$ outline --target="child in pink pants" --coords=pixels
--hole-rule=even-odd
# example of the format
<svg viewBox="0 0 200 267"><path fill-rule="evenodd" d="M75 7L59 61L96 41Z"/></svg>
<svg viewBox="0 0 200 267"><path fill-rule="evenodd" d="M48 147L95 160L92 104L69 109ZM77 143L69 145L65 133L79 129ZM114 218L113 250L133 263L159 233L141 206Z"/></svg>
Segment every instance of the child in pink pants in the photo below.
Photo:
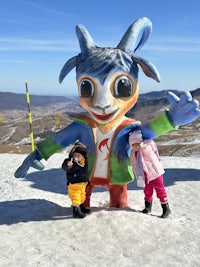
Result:
<svg viewBox="0 0 200 267"><path fill-rule="evenodd" d="M130 160L134 174L137 180L137 185L144 187L145 203L145 208L141 211L147 214L151 212L152 207L153 195L154 189L155 189L157 196L160 200L163 212L161 218L168 218L171 212L169 208L168 199L166 191L163 182L163 178L164 170L160 161L158 152L156 144L153 140L143 140L142 136L141 131L137 130L130 133L129 138L129 142L131 149Z"/></svg>

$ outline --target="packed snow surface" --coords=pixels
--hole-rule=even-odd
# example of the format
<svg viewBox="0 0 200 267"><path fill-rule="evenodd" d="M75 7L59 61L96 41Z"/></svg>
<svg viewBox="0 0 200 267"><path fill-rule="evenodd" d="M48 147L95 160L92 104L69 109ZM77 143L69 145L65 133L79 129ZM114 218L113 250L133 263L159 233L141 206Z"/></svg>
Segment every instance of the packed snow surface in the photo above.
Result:
<svg viewBox="0 0 200 267"><path fill-rule="evenodd" d="M161 219L161 206L155 194L154 195L153 209L151 215L146 215L140 212L144 206L144 199L143 190L137 187L135 182L128 185L128 196L129 208L123 209L109 209L109 194L105 188L96 188L92 195L91 202L91 214L83 219L72 219L71 203L67 195L65 172L61 169L61 165L66 155L62 152L54 155L45 163L46 167L42 172L31 169L25 178L15 178L14 173L27 155L0 154L0 267L36 267L40 266L45 267L108 267L147 267L163 266L184 267L196 267L200 266L200 167L200 158L162 157L163 164L166 171L165 176L165 184L169 199L170 207L172 211L170 218Z"/></svg>

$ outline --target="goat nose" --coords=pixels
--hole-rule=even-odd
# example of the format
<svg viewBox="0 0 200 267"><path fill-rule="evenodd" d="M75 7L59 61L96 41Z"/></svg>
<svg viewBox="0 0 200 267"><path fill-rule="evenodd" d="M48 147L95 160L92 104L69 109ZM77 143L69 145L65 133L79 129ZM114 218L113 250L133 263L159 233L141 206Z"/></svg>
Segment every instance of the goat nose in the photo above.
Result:
<svg viewBox="0 0 200 267"><path fill-rule="evenodd" d="M94 105L95 107L100 108L104 110L107 108L111 107L112 103L112 99L109 93L110 92L102 91L100 92L99 92L96 98Z"/></svg>
<svg viewBox="0 0 200 267"><path fill-rule="evenodd" d="M99 101L95 103L94 107L102 110L105 112L106 109L111 107L111 106L110 102L109 102L104 99L104 100Z"/></svg>
<svg viewBox="0 0 200 267"><path fill-rule="evenodd" d="M103 115L104 114L106 113L106 109L111 107L109 106L111 105L103 107L98 105L95 105L95 108L99 109L103 111Z"/></svg>

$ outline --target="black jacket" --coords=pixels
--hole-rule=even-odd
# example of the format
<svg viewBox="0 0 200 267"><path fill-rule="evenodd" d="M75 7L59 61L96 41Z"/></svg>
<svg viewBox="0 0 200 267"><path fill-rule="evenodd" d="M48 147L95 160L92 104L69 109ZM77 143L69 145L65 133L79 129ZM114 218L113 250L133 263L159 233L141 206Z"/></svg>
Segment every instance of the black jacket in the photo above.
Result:
<svg viewBox="0 0 200 267"><path fill-rule="evenodd" d="M67 167L67 162L71 160L72 159L68 158L66 159L65 159L62 165L62 168L66 171L67 183L67 184L71 183L72 184L76 183L87 182L89 181L88 174L88 163L86 159L85 164L85 165L86 166L82 167L79 165L74 161L73 162L73 166L69 167L68 165Z"/></svg>

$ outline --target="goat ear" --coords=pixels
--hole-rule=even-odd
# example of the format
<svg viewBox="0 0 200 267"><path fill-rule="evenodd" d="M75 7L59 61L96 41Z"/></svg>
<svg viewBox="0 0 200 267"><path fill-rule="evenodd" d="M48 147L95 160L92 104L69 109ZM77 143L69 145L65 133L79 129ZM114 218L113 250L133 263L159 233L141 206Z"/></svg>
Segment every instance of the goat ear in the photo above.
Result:
<svg viewBox="0 0 200 267"><path fill-rule="evenodd" d="M75 67L77 66L78 58L78 56L74 56L76 57L73 57L66 62L61 71L59 77L59 83L63 83L62 82L67 74Z"/></svg>
<svg viewBox="0 0 200 267"><path fill-rule="evenodd" d="M158 82L160 82L160 76L158 71L156 67L150 62L142 58L135 55L132 55L132 59L135 63L139 64L145 74L149 77L157 81Z"/></svg>

